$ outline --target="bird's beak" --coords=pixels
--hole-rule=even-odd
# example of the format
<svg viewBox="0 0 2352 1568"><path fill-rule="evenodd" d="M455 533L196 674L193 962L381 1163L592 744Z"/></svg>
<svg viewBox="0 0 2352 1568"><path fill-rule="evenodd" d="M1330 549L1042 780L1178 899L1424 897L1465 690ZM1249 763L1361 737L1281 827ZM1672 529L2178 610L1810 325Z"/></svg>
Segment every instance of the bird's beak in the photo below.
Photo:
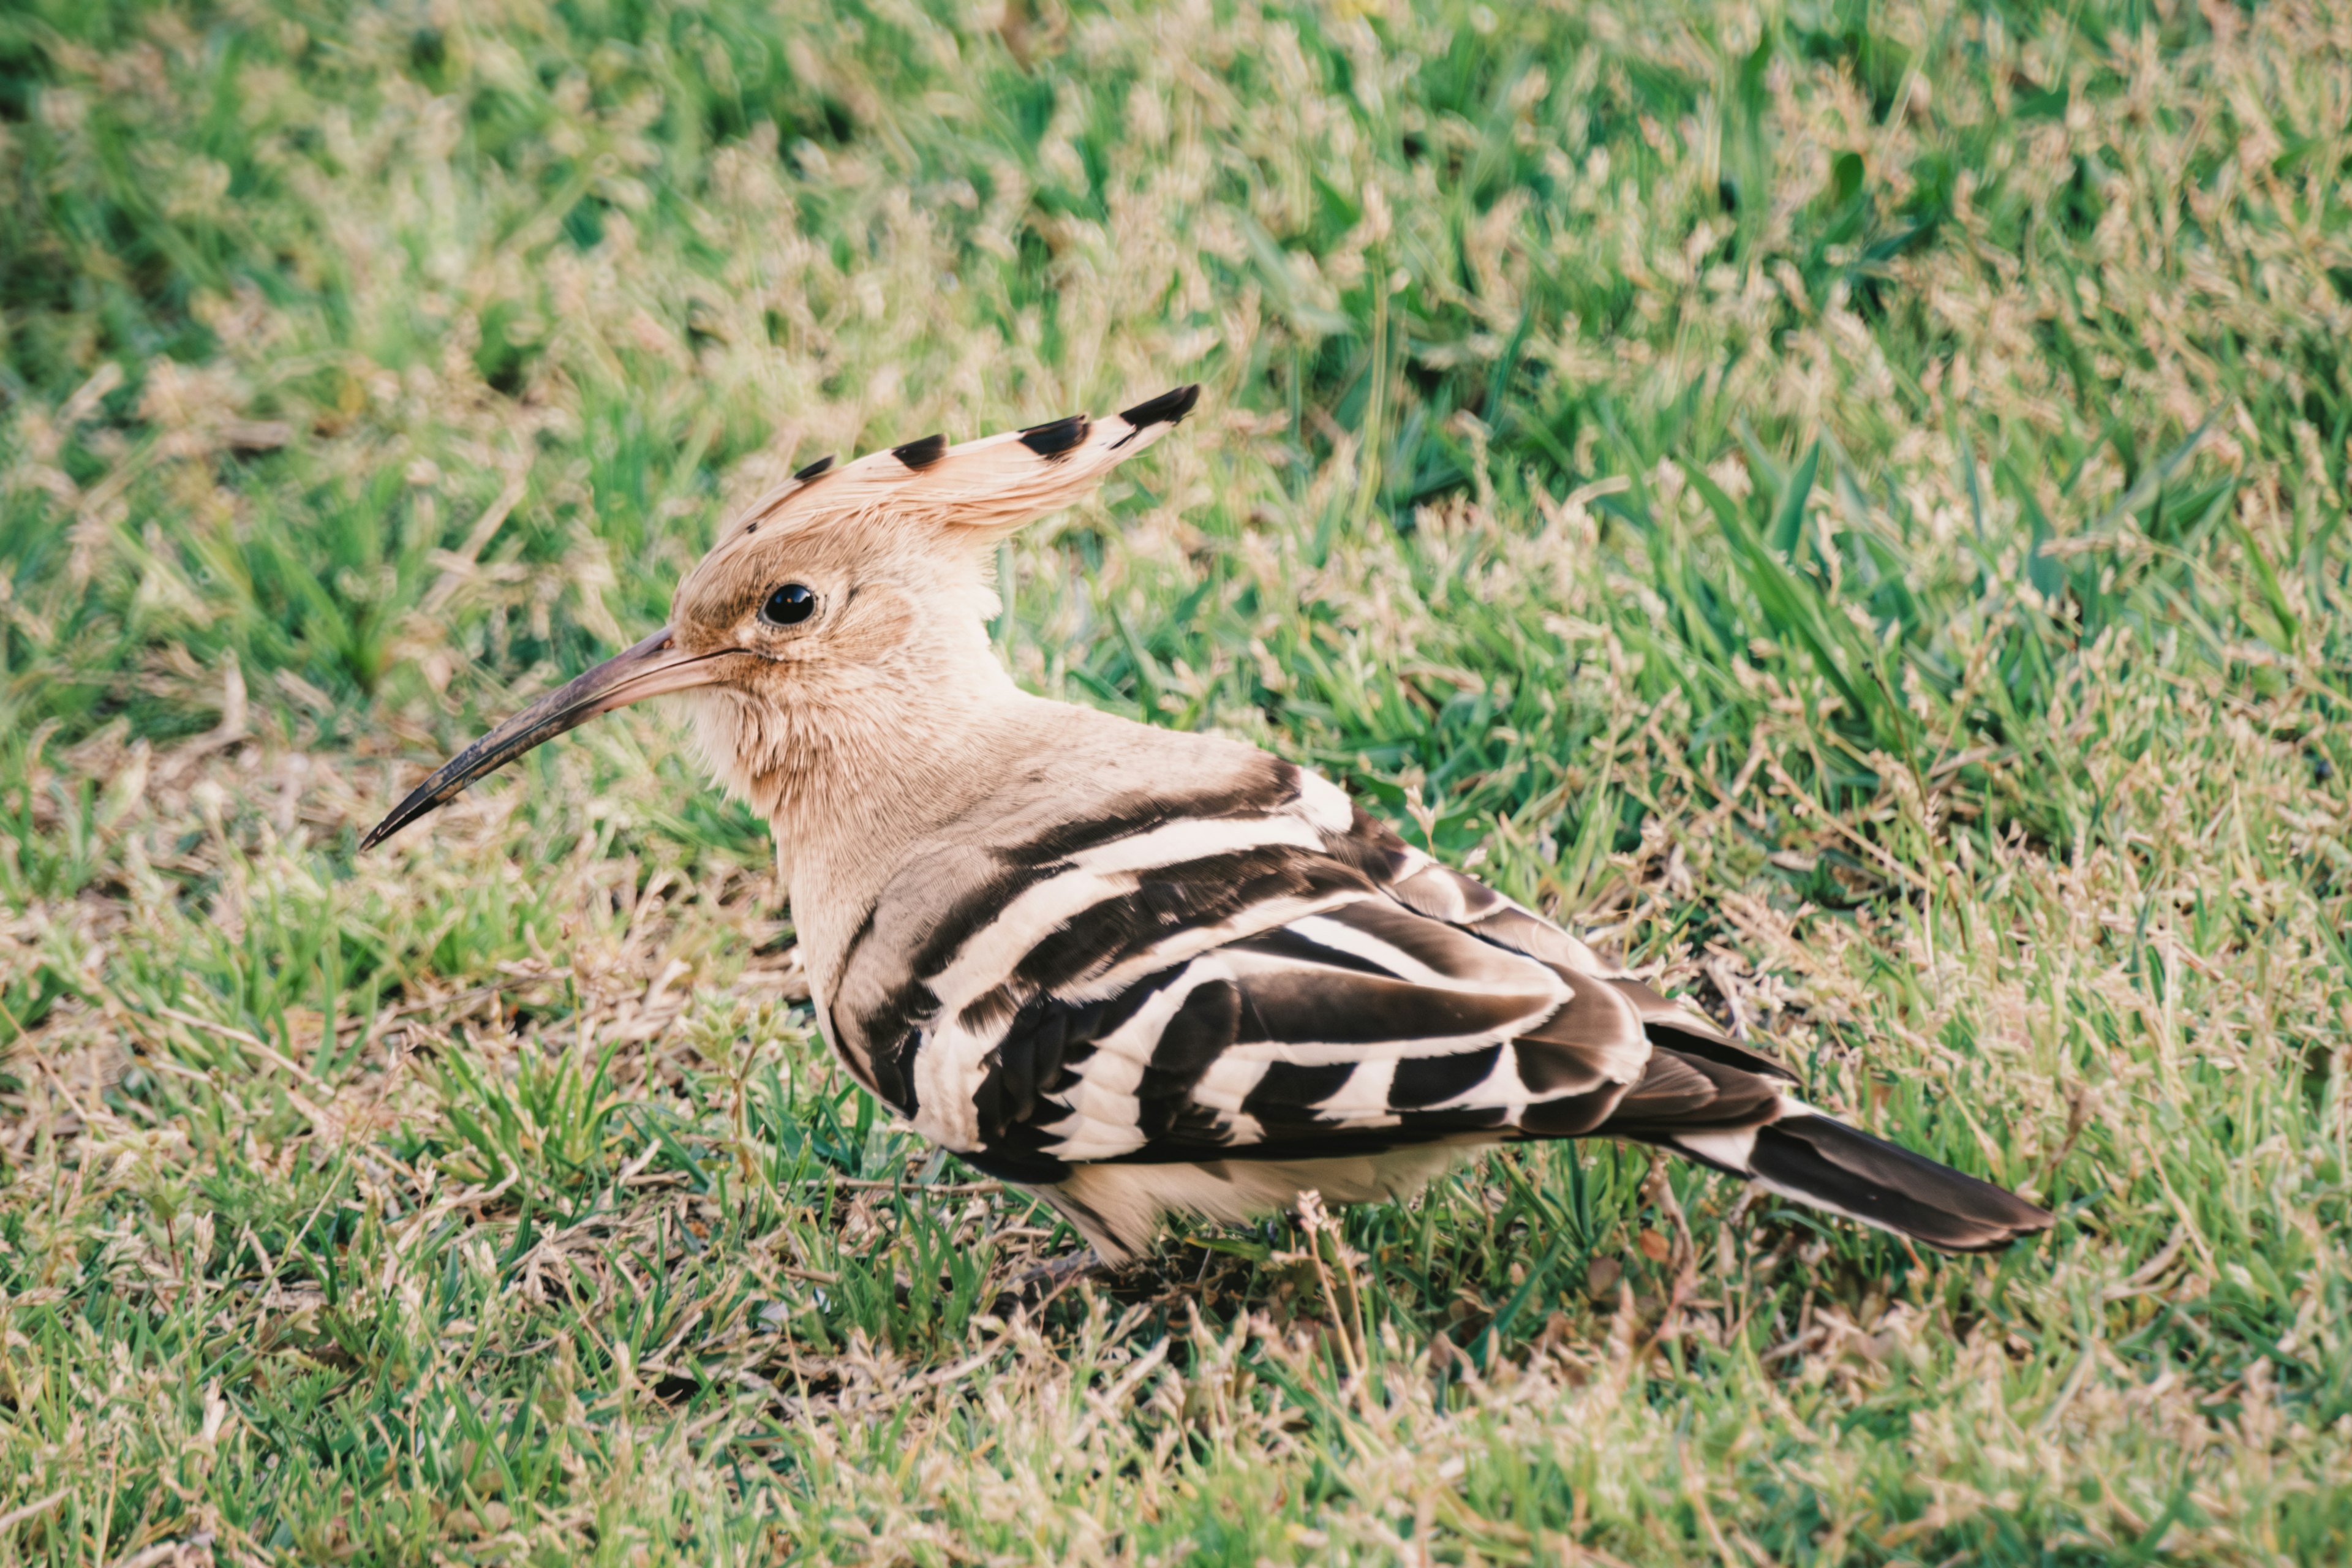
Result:
<svg viewBox="0 0 2352 1568"><path fill-rule="evenodd" d="M468 784L547 741L604 713L653 697L709 684L718 679L719 661L728 650L698 655L683 652L674 645L672 630L667 627L583 674L475 742L426 779L364 837L361 848L370 848L457 795Z"/></svg>

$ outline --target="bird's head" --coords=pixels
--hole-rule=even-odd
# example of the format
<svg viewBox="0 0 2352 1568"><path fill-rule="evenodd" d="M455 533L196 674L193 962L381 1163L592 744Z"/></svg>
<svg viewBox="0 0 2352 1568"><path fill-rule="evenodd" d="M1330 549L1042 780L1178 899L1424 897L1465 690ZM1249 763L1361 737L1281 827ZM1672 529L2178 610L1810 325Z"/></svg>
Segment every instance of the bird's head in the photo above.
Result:
<svg viewBox="0 0 2352 1568"><path fill-rule="evenodd" d="M1025 522L1079 500L1115 465L1145 447L1193 408L1199 388L1187 385L1101 420L1080 416L953 447L936 435L838 467L820 459L729 524L710 552L678 584L669 626L552 692L463 750L413 791L362 842L370 847L523 752L599 715L661 694L695 693L703 749L730 786L758 799L761 781L817 749L851 744L873 729L845 719L954 698L961 679L1003 679L986 647L985 620L994 607L985 565L996 542Z"/></svg>

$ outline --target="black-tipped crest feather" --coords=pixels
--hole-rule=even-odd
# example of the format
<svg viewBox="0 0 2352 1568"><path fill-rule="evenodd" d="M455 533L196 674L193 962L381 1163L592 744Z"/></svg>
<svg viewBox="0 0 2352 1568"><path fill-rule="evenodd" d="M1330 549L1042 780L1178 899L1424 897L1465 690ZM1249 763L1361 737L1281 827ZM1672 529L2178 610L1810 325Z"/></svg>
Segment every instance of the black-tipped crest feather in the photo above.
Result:
<svg viewBox="0 0 2352 1568"><path fill-rule="evenodd" d="M1091 422L1085 415L1074 415L1064 418L1027 428L1021 432L1022 444L1041 457L1049 459L1061 458L1082 444L1090 433Z"/></svg>
<svg viewBox="0 0 2352 1568"><path fill-rule="evenodd" d="M948 443L943 434L933 434L892 448L893 455L910 470L921 471L938 462L947 454Z"/></svg>
<svg viewBox="0 0 2352 1568"><path fill-rule="evenodd" d="M1120 417L1139 430L1160 423L1175 423L1190 414L1198 402L1200 388L1197 383L1178 387L1122 411Z"/></svg>

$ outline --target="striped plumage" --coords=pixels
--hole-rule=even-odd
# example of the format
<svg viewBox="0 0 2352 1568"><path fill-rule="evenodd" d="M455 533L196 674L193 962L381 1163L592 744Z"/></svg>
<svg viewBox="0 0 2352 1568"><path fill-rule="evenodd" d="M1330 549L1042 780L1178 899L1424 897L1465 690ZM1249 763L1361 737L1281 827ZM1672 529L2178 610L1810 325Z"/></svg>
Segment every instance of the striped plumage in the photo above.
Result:
<svg viewBox="0 0 2352 1568"><path fill-rule="evenodd" d="M1076 418L955 447L931 437L836 468L820 462L740 519L680 587L671 626L503 725L425 782L370 837L373 843L529 746L618 704L672 690L696 695L700 742L717 773L773 823L824 1031L856 1079L927 1135L982 1170L1045 1194L1109 1261L1133 1256L1171 1210L1232 1220L1285 1205L1308 1188L1335 1203L1403 1195L1459 1153L1502 1141L1598 1135L1653 1143L1798 1199L1953 1250L1995 1248L2051 1223L2040 1207L1814 1112L1787 1090L1792 1076L1524 908L1407 846L1330 782L1235 741L1153 728L1019 691L988 647L986 552L1007 531L1072 500L1191 410L1188 387L1099 422Z"/></svg>

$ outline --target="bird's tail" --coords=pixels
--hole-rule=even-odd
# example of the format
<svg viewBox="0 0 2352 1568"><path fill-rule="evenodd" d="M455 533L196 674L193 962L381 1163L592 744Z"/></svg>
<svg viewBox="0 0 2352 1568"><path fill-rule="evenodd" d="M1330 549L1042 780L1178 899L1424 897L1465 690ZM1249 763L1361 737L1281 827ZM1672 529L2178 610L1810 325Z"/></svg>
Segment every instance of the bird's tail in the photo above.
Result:
<svg viewBox="0 0 2352 1568"><path fill-rule="evenodd" d="M1662 1047L1654 1052L1644 1078L1597 1131L1659 1144L1797 1201L1911 1237L1943 1250L1968 1252L1994 1251L2051 1226L2052 1213L2000 1187L1825 1116L1783 1090L1779 1084L1729 1064ZM1710 1093L1699 1093L1696 1079L1706 1079Z"/></svg>
<svg viewBox="0 0 2352 1568"><path fill-rule="evenodd" d="M1817 1113L1787 1115L1758 1130L1749 1165L1752 1180L1783 1195L1909 1237L1947 1251L1995 1251L2053 1225L2052 1213L2001 1188Z"/></svg>

